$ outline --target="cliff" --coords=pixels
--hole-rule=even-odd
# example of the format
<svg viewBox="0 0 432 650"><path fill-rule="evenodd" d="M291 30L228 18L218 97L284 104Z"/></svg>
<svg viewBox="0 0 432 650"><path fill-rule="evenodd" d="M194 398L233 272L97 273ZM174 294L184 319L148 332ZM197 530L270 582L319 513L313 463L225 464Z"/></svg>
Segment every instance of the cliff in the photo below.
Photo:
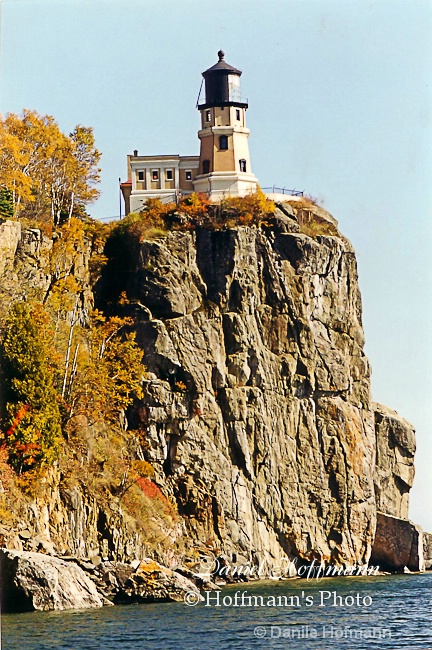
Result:
<svg viewBox="0 0 432 650"><path fill-rule="evenodd" d="M101 310L126 309L133 318L137 341L144 354L144 396L123 417L123 428L132 434L137 425L145 431L145 441L136 452L154 468L154 482L178 513L168 521L161 515L151 517L165 543L150 545L147 524L131 514L116 494L102 500L84 479L72 483L61 461L48 473L38 495L21 502L18 524L4 522L0 531L5 547L87 558L94 556L127 561L150 554L170 564L204 550L276 563L286 556L307 561L317 558L336 564L365 563L370 558L378 511L406 520L409 490L413 479L414 433L396 413L370 401L370 367L363 350L364 340L355 254L351 245L338 231L336 221L320 207L280 204L272 217L257 226L236 225L217 230L172 231L161 237L143 241L122 253L108 241L105 251L107 262L96 284L90 273L91 258L99 253L88 239L64 252L64 266L81 281L81 308L83 316L94 303ZM51 259L52 240L37 230L21 232L19 224L7 222L0 226L4 289L14 299L32 294L43 300L55 273ZM119 295L127 296L127 307L119 307Z"/></svg>
<svg viewBox="0 0 432 650"><path fill-rule="evenodd" d="M138 340L145 351L145 364L150 376L146 383L144 403L149 443L148 458L157 470L158 479L175 498L193 539L211 539L227 553L240 552L276 560L285 554L309 559L317 557L338 562L363 561L369 554L376 520L373 481L375 447L374 420L369 391L369 366L362 350L361 308L354 253L349 243L339 236L311 238L301 233L292 216L277 212L277 226L268 229L238 228L221 232L171 233L163 241L142 243L136 270L127 283L127 292L149 310L138 325Z"/></svg>

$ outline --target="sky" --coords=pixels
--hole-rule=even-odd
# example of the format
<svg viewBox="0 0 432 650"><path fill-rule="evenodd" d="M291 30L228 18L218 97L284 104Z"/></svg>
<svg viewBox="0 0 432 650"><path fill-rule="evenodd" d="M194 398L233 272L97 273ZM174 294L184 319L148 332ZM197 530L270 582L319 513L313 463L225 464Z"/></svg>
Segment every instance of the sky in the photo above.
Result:
<svg viewBox="0 0 432 650"><path fill-rule="evenodd" d="M367 354L371 362L373 399L393 408L415 426L417 433L416 478L411 494L410 518L432 533L432 263L430 254L432 241L432 38L432 2L428 0L283 0L241 0L207 3L193 0L1 0L0 113L20 113L24 107L54 116L63 132L69 133L77 123L94 127L97 147L102 153L102 196L88 211L96 218L116 217L119 213L118 178L125 180L127 153L199 155L199 115L195 106L201 82L201 72L216 62L218 49L224 49L227 62L242 70L242 95L249 98L248 120L252 169L263 187L275 185L304 190L337 218L342 232L351 239L357 253Z"/></svg>

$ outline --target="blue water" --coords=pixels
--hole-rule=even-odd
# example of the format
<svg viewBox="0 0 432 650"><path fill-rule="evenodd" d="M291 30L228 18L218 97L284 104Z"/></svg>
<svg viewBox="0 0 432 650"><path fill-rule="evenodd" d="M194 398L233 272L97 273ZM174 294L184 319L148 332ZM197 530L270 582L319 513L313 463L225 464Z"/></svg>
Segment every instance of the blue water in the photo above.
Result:
<svg viewBox="0 0 432 650"><path fill-rule="evenodd" d="M360 650L409 648L411 650L432 648L432 574L358 578L327 579L319 581L293 580L285 582L267 582L243 584L224 588L219 597L220 601L226 597L227 606L214 607L215 592L211 593L212 606L200 603L192 608L180 603L120 606L89 610L2 615L2 650L94 650L239 650L260 649L273 650L293 648L297 650L340 649ZM239 604L242 591L248 591L243 602L248 603L247 596L262 596L266 603L269 596L299 596L300 607L285 607L229 606L229 597L234 602L236 591ZM333 596L327 600L327 592L335 592L344 605L333 606ZM350 607L346 606L358 594L359 602ZM361 604L370 599L373 603L368 607ZM319 607L322 597L325 607Z"/></svg>

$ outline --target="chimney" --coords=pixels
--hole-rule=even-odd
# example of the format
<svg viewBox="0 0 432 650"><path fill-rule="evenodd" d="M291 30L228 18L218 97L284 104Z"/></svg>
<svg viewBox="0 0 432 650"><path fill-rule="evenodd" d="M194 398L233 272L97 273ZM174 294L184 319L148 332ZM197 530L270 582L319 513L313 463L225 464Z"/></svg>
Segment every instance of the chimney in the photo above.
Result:
<svg viewBox="0 0 432 650"><path fill-rule="evenodd" d="M137 157L138 155L138 150L135 149L134 152L134 157Z"/></svg>

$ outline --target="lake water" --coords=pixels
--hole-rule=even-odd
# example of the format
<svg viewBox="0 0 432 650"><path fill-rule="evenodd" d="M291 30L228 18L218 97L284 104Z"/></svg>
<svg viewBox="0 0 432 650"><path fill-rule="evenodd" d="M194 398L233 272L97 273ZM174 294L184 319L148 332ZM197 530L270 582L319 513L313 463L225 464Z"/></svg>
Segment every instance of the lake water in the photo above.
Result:
<svg viewBox="0 0 432 650"><path fill-rule="evenodd" d="M176 603L106 607L102 609L43 613L11 614L2 616L2 650L141 650L215 650L284 649L309 650L341 648L353 650L390 649L407 648L411 650L432 648L432 574L330 579L317 581L295 580L280 582L245 583L224 588L218 597L213 591L209 601L192 606ZM250 596L259 597L256 602L247 600Z"/></svg>

